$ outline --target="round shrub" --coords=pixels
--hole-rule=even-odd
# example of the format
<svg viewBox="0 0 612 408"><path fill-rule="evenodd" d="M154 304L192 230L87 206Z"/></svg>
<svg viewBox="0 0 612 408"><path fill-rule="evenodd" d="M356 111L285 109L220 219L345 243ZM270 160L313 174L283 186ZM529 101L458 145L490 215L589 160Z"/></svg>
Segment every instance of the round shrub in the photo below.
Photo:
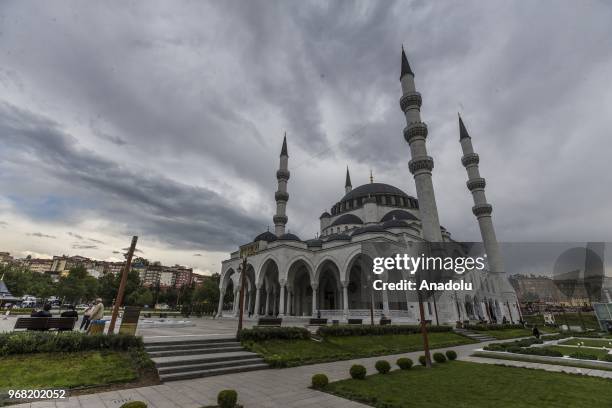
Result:
<svg viewBox="0 0 612 408"><path fill-rule="evenodd" d="M439 363L443 363L447 361L447 360L444 354L439 352L433 354L433 358L435 362Z"/></svg>
<svg viewBox="0 0 612 408"><path fill-rule="evenodd" d="M457 353L453 350L447 350L445 354L448 359L448 360L453 361L451 360L456 360L457 356Z"/></svg>
<svg viewBox="0 0 612 408"><path fill-rule="evenodd" d="M391 369L390 363L385 360L380 360L375 363L375 367L377 371L381 374L387 374Z"/></svg>
<svg viewBox="0 0 612 408"><path fill-rule="evenodd" d="M218 393L217 402L220 408L232 408L236 407L237 399L237 392L234 390L223 390Z"/></svg>
<svg viewBox="0 0 612 408"><path fill-rule="evenodd" d="M396 363L399 367L399 368L403 370L407 370L411 368L413 365L413 361L409 358L399 358Z"/></svg>
<svg viewBox="0 0 612 408"><path fill-rule="evenodd" d="M591 354L587 352L586 352L576 351L578 352L570 353L569 357L578 359L589 360L597 360L597 355Z"/></svg>
<svg viewBox="0 0 612 408"><path fill-rule="evenodd" d="M419 362L422 366L426 366L426 359L425 355L420 355L418 361L419 359Z"/></svg>
<svg viewBox="0 0 612 408"><path fill-rule="evenodd" d="M124 403L124 404L119 407L121 408L147 408L147 404L141 401L129 401L131 402Z"/></svg>
<svg viewBox="0 0 612 408"><path fill-rule="evenodd" d="M329 382L329 381L328 377L324 374L316 374L312 376L312 387L315 389L320 389L326 386Z"/></svg>
<svg viewBox="0 0 612 408"><path fill-rule="evenodd" d="M357 365L353 365L350 369L350 374L353 379L361 379L359 380L365 379L366 373L366 368L362 365L361 365L355 364Z"/></svg>

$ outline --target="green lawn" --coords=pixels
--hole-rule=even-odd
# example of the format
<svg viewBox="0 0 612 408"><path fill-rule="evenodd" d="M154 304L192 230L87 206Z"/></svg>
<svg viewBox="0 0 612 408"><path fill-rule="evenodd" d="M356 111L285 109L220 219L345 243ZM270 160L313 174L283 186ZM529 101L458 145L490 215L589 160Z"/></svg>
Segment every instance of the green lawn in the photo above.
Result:
<svg viewBox="0 0 612 408"><path fill-rule="evenodd" d="M263 355L267 362L278 367L293 366L379 355L385 355L422 350L422 336L418 334L404 335L351 336L326 337L320 342L309 340L269 340L253 343L245 343L245 346L255 352ZM473 343L470 339L451 332L435 332L429 334L430 348L441 348Z"/></svg>
<svg viewBox="0 0 612 408"><path fill-rule="evenodd" d="M490 358L500 360L521 361L542 364L557 365L561 366L585 368L599 370L612 371L612 368L591 364L591 360L573 360L553 361L547 360L541 356L527 355L513 353L497 354L493 355L483 352L475 352L472 356Z"/></svg>
<svg viewBox="0 0 612 408"><path fill-rule="evenodd" d="M576 345L581 342L583 346L597 347L601 347L612 348L612 339L610 340L585 339L573 338L574 339L564 340L558 344L571 345Z"/></svg>
<svg viewBox="0 0 612 408"><path fill-rule="evenodd" d="M46 354L27 354L2 357L0 365L0 389L14 388L25 389L58 388L71 388L101 385L120 382L128 382L138 378L138 368L132 361L129 353L119 352L108 352L90 351L90 352Z"/></svg>
<svg viewBox="0 0 612 408"><path fill-rule="evenodd" d="M573 353L578 352L595 355L599 358L600 357L608 354L608 351L603 349L585 348L581 347L561 346L546 346L546 348L555 350L560 352L564 355L567 356Z"/></svg>
<svg viewBox="0 0 612 408"><path fill-rule="evenodd" d="M502 330L490 330L478 331L478 333L485 335L489 335L497 339L506 339L532 336L532 331L529 329L504 329Z"/></svg>
<svg viewBox="0 0 612 408"><path fill-rule="evenodd" d="M546 371L457 361L448 363L435 364L433 368L428 370L419 366L405 371L393 371L386 375L377 374L369 376L364 380L343 380L329 384L324 390L331 393L378 407L394 408L404 407L435 408L451 406L455 408L522 408L526 407L555 408L612 407L612 380L594 377L579 376Z"/></svg>

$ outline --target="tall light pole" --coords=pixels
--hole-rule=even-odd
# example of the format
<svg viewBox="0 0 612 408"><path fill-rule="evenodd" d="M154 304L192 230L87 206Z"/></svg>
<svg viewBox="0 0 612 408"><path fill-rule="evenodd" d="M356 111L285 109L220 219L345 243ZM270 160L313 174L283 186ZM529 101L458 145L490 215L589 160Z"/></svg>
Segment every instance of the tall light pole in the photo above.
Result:
<svg viewBox="0 0 612 408"><path fill-rule="evenodd" d="M123 302L126 284L131 265L133 254L135 250L136 245L138 238L137 236L133 236L131 244L127 254L126 263L123 270L119 288L113 310L108 332L110 334L114 333L115 325L119 309Z"/></svg>

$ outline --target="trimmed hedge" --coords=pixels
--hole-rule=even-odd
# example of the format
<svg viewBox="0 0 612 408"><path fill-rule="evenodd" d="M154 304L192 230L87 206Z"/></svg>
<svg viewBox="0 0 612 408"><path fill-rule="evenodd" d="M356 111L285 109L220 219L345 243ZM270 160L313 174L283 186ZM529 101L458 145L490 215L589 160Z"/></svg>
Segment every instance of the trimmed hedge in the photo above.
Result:
<svg viewBox="0 0 612 408"><path fill-rule="evenodd" d="M556 350L543 347L530 347L528 348L521 348L517 350L507 350L507 351L518 354L531 355L545 356L556 357L563 357L562 353Z"/></svg>
<svg viewBox="0 0 612 408"><path fill-rule="evenodd" d="M445 354L449 361L451 361L456 360L457 356L457 353L453 350L447 350Z"/></svg>
<svg viewBox="0 0 612 408"><path fill-rule="evenodd" d="M227 390L223 390L218 393L217 402L220 408L232 408L236 407L237 401L237 392L231 388Z"/></svg>
<svg viewBox="0 0 612 408"><path fill-rule="evenodd" d="M526 328L520 324L504 324L506 325L500 324L468 324L463 327L468 330L484 331L491 330L517 329L521 329Z"/></svg>
<svg viewBox="0 0 612 408"><path fill-rule="evenodd" d="M31 332L18 332L0 333L0 356L19 354L42 353L75 352L93 350L109 350L126 351L133 348L139 349L143 349L143 344L142 337L122 334L117 334L107 335L103 334L89 335L77 332L61 332L57 333L45 332Z"/></svg>
<svg viewBox="0 0 612 408"><path fill-rule="evenodd" d="M421 329L420 325L384 325L380 326L366 325L337 325L333 326L323 326L318 329L317 333L322 337L329 336L334 336L338 337L343 336L383 335L392 334L416 334L421 333ZM428 326L427 328L428 332L448 332L452 331L452 326Z"/></svg>
<svg viewBox="0 0 612 408"><path fill-rule="evenodd" d="M129 401L131 402L124 403L124 404L119 407L121 408L146 408L148 407L147 404L141 401Z"/></svg>
<svg viewBox="0 0 612 408"><path fill-rule="evenodd" d="M375 363L375 367L377 371L381 374L387 374L391 369L390 363L385 360L380 360Z"/></svg>
<svg viewBox="0 0 612 408"><path fill-rule="evenodd" d="M426 356L424 355L420 355L422 356L419 356L418 360L419 362L422 366L426 366Z"/></svg>
<svg viewBox="0 0 612 408"><path fill-rule="evenodd" d="M569 357L578 359L589 360L597 360L598 356L594 354L590 354L587 352L578 351L573 353L569 354Z"/></svg>
<svg viewBox="0 0 612 408"><path fill-rule="evenodd" d="M612 354L606 354L608 355L604 355L599 358L601 361L612 362Z"/></svg>
<svg viewBox="0 0 612 408"><path fill-rule="evenodd" d="M312 388L317 389L321 389L326 386L329 382L329 381L328 377L324 374L317 374L313 375L311 380L312 386Z"/></svg>
<svg viewBox="0 0 612 408"><path fill-rule="evenodd" d="M526 338L528 339L516 340L511 342L499 343L492 343L484 347L484 350L493 351L510 351L510 349L519 349L523 347L529 347L535 344L541 344L544 342L542 339L530 338Z"/></svg>
<svg viewBox="0 0 612 408"><path fill-rule="evenodd" d="M365 379L366 373L366 368L362 365L354 364L356 365L351 366L350 370L350 374L351 378L356 379L362 380Z"/></svg>
<svg viewBox="0 0 612 408"><path fill-rule="evenodd" d="M402 358L399 358L396 362L400 369L404 370L408 370L409 369L413 366L413 361L409 358L404 358L406 357Z"/></svg>
<svg viewBox="0 0 612 408"><path fill-rule="evenodd" d="M299 327L270 327L268 328L261 328L243 329L240 331L239 338L240 341L262 341L274 339L292 340L299 339L310 339L310 334L307 329Z"/></svg>

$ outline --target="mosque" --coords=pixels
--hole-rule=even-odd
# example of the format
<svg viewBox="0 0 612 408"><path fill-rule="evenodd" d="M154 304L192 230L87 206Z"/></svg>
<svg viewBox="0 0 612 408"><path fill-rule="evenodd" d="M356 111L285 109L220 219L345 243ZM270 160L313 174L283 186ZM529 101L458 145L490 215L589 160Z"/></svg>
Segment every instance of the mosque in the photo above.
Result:
<svg viewBox="0 0 612 408"><path fill-rule="evenodd" d="M376 182L370 176L370 182L353 188L348 167L343 196L320 216L320 233L316 239L302 240L297 235L286 232L286 209L289 198L287 187L290 176L286 135L280 153L280 165L277 173L278 189L275 193L276 213L273 217L274 232L267 231L255 236L250 246L256 248L255 253L249 256L245 276L245 317L277 316L287 318L308 318L318 316L332 320L367 319L372 312L377 318L384 315L394 322L416 323L420 321L419 306L415 293L406 291L394 292L372 290L372 270L366 267L364 245L381 242L405 247L419 243L454 243L450 232L440 225L432 181L433 159L426 150L427 126L420 118L421 95L416 91L413 72L402 48L400 81L402 92L400 106L408 124L402 132L412 155L407 167L414 177L417 198L394 186ZM461 118L459 118L459 135L463 153L461 161L468 174L467 188L474 198L473 213L479 223L487 264L485 269L469 271L462 275L463 281L471 283L472 290L444 291L422 298L426 319L442 324L460 321L518 322L521 317L517 297L506 276L491 217L492 207L485 199L485 179L479 175L479 156L473 150L471 138ZM238 316L241 259L239 249L222 262L220 287L221 293L217 316L233 318ZM233 301L229 310L224 310L223 297L228 292L233 294Z"/></svg>

